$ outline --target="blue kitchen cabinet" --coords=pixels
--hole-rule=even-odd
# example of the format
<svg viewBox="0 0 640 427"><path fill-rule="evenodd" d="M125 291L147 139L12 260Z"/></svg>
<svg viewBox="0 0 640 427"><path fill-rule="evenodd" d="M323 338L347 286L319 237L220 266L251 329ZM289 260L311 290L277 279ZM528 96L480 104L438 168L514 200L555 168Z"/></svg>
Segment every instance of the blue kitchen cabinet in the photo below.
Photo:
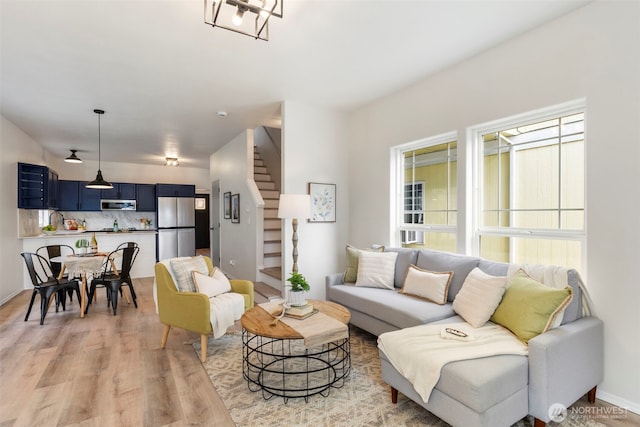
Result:
<svg viewBox="0 0 640 427"><path fill-rule="evenodd" d="M18 163L18 190L17 194L18 198L18 208L29 209L57 209L57 200L58 174L54 171L45 166L23 163Z"/></svg>
<svg viewBox="0 0 640 427"><path fill-rule="evenodd" d="M154 212L156 209L156 186L153 184L136 184L136 210L139 211Z"/></svg>

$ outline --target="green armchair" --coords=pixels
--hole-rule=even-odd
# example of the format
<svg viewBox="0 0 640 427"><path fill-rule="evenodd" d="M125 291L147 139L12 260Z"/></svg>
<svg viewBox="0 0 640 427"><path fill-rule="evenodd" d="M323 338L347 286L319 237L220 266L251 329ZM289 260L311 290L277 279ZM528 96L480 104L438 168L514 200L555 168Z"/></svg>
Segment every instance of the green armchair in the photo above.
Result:
<svg viewBox="0 0 640 427"><path fill-rule="evenodd" d="M158 312L160 320L164 325L161 348L165 348L166 343L171 327L178 327L201 335L201 361L206 362L207 338L214 331L210 322L210 305L208 297L204 294L188 292L178 292L168 268L161 261L155 265L155 274L157 290ZM254 283L247 280L230 280L232 291L244 296L244 307L245 311L254 306ZM204 257L210 274L214 267L210 258Z"/></svg>

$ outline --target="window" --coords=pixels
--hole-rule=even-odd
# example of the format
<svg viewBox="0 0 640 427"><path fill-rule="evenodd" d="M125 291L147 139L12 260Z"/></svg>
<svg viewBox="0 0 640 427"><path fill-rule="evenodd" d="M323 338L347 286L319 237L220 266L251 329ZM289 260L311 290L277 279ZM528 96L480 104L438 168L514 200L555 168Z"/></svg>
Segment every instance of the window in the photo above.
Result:
<svg viewBox="0 0 640 427"><path fill-rule="evenodd" d="M476 161L478 172L476 176L479 192L476 205L477 223L476 244L479 255L485 258L506 262L565 265L580 270L584 256L585 203L584 166L585 141L584 134L585 123L584 104L565 106L546 113L536 113L516 119L509 119L473 130L478 155Z"/></svg>
<svg viewBox="0 0 640 427"><path fill-rule="evenodd" d="M394 148L391 155L395 157L395 170L397 194L402 198L397 200L399 209L396 213L396 230L403 247L426 247L448 251L455 251L456 243L456 223L457 219L456 200L457 150L455 133L424 140Z"/></svg>

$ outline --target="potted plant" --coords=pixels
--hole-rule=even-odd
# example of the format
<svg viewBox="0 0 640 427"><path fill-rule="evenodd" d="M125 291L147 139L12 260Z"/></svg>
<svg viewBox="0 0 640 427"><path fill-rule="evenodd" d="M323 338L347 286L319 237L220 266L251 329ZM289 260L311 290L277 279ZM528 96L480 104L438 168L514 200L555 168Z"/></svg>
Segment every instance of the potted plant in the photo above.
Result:
<svg viewBox="0 0 640 427"><path fill-rule="evenodd" d="M310 291L310 286L305 277L301 273L297 272L292 272L290 277L286 280L291 283L291 287L288 293L287 302L293 306L302 306L306 304L305 296L304 292Z"/></svg>

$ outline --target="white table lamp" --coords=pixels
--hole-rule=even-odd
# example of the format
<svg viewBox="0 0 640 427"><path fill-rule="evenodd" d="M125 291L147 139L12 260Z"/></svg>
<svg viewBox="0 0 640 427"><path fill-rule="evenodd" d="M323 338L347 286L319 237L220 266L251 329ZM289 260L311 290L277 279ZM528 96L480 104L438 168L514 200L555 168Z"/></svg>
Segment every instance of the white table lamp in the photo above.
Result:
<svg viewBox="0 0 640 427"><path fill-rule="evenodd" d="M292 241L293 243L293 265L292 272L298 272L297 261L298 256L297 245L298 240L297 233L298 219L308 219L311 215L311 202L310 195L302 194L281 194L279 199L278 218L287 219L292 219L293 233Z"/></svg>

